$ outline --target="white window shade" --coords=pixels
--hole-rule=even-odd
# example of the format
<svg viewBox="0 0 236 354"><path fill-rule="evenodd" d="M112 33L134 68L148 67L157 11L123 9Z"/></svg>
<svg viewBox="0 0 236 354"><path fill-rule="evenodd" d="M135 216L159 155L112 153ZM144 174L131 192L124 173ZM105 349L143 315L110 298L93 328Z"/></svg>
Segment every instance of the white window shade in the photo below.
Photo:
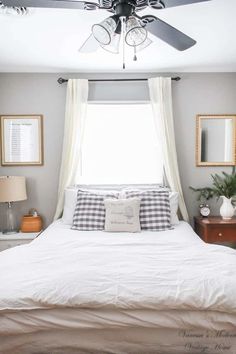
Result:
<svg viewBox="0 0 236 354"><path fill-rule="evenodd" d="M77 174L77 183L94 184L112 184L158 183L162 183L163 177L163 167L161 150L157 143L157 139L153 120L151 104L126 104L88 104L87 116L82 151L82 163Z"/></svg>

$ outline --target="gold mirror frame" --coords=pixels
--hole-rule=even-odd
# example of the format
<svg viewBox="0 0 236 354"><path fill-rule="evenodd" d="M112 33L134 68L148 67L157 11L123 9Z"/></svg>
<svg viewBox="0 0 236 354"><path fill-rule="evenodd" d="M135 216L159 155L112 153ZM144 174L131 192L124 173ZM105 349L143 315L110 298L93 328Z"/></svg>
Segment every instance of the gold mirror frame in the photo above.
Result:
<svg viewBox="0 0 236 354"><path fill-rule="evenodd" d="M227 114L207 115L200 114L196 116L196 147L195 152L196 166L200 167L205 166L235 166L236 164L236 115L234 114ZM204 119L226 119L228 118L232 118L233 122L232 142L233 146L233 156L232 161L228 162L202 162L201 159L201 133L200 135L201 129L201 121Z"/></svg>

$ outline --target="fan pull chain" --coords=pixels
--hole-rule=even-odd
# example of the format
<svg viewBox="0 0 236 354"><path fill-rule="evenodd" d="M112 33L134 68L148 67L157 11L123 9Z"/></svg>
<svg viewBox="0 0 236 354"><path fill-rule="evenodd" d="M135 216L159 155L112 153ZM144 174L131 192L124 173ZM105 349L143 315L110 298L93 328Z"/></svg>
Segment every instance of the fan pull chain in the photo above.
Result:
<svg viewBox="0 0 236 354"><path fill-rule="evenodd" d="M125 69L125 17L123 17L121 18L122 32L122 47L123 63L123 69Z"/></svg>
<svg viewBox="0 0 236 354"><path fill-rule="evenodd" d="M136 48L136 46L134 46L134 54L133 61L137 61Z"/></svg>

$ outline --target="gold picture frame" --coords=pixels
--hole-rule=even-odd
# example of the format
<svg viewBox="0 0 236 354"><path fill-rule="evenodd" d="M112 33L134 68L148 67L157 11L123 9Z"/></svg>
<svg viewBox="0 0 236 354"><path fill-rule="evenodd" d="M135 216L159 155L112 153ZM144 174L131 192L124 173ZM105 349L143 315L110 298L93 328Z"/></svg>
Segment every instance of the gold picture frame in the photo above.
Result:
<svg viewBox="0 0 236 354"><path fill-rule="evenodd" d="M43 139L43 115L29 114L23 114L19 115L0 115L1 149L1 166L42 166L44 162Z"/></svg>
<svg viewBox="0 0 236 354"><path fill-rule="evenodd" d="M236 166L236 114L198 114L196 117L196 147L195 152L196 166L200 167L207 166ZM227 156L219 159L215 158L203 158L203 151L206 150L207 142L205 141L203 145L203 140L207 140L203 133L204 124L208 120L209 124L209 128L218 125L221 121L221 124L226 124L227 121L229 128L228 133L226 136L225 127L223 132L225 140L227 135L228 144L224 141L223 143L228 146L228 151L222 151L218 154L221 158L222 154ZM220 144L223 140L219 138L212 134L211 140L213 141L212 146L212 150L215 151L220 149Z"/></svg>

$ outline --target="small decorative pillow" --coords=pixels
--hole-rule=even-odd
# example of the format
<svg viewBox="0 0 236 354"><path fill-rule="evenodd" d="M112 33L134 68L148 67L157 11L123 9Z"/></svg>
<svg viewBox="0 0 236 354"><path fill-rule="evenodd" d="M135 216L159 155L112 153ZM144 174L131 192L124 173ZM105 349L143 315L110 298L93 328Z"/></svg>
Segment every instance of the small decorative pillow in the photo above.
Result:
<svg viewBox="0 0 236 354"><path fill-rule="evenodd" d="M105 231L116 232L140 232L140 222L139 218L140 204L140 198L131 198L129 199L120 199L116 200L106 199L104 201L106 213L105 222Z"/></svg>
<svg viewBox="0 0 236 354"><path fill-rule="evenodd" d="M159 190L155 191L129 191L125 192L126 198L131 198L136 197L141 199L140 212L140 219L141 229L143 230L158 231L162 231L167 230L171 228L170 217L171 217L169 195L169 191L164 191Z"/></svg>
<svg viewBox="0 0 236 354"><path fill-rule="evenodd" d="M105 194L101 193L92 193L86 191L78 190L77 195L77 201L73 218L73 222L72 229L77 230L89 231L90 230L104 230L105 218L105 212L104 199L110 198L113 199L117 199L119 194L106 192Z"/></svg>

